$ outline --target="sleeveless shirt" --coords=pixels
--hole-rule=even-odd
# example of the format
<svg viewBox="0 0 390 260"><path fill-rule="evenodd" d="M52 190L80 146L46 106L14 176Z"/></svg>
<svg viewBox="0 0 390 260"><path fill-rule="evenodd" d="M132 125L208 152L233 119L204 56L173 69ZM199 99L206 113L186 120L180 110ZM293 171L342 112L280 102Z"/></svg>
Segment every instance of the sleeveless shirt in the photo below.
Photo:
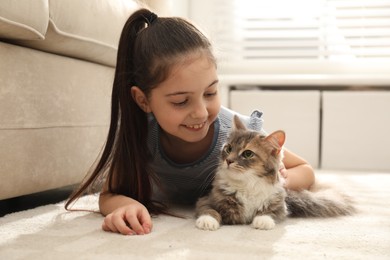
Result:
<svg viewBox="0 0 390 260"><path fill-rule="evenodd" d="M221 109L214 123L214 134L212 143L207 152L199 159L191 163L185 164L179 164L174 162L167 157L162 148L160 142L160 137L161 129L153 115L149 114L148 137L148 147L152 156L151 161L151 167L158 179L160 185L153 185L154 194L152 198L161 201L174 201L180 203L194 203L196 199L205 194L209 191L214 175L219 163L221 151L232 128L234 114L238 115L241 120L249 129L264 132L262 128L263 124L262 112L256 110L249 116L244 116L237 113L222 106Z"/></svg>

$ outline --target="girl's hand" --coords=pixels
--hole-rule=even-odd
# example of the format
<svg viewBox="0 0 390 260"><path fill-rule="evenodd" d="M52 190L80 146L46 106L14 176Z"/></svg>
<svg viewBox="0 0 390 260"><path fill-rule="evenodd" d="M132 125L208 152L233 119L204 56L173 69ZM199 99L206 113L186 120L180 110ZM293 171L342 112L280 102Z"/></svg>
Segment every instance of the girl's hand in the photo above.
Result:
<svg viewBox="0 0 390 260"><path fill-rule="evenodd" d="M118 208L114 211L106 216L102 225L102 229L105 231L120 233L124 235L142 235L150 233L152 228L152 223L150 215L148 211L145 206L140 203L132 203L132 204L124 206Z"/></svg>
<svg viewBox="0 0 390 260"><path fill-rule="evenodd" d="M281 175L284 180L284 188L286 189L298 191L310 189L309 188L313 185L315 181L314 171L312 167L302 158L286 149L284 149L284 153L283 164L279 170Z"/></svg>
<svg viewBox="0 0 390 260"><path fill-rule="evenodd" d="M279 169L280 176L282 177L281 180L282 183L284 188L285 187L286 189L287 183L287 178L288 174L287 170L282 162Z"/></svg>

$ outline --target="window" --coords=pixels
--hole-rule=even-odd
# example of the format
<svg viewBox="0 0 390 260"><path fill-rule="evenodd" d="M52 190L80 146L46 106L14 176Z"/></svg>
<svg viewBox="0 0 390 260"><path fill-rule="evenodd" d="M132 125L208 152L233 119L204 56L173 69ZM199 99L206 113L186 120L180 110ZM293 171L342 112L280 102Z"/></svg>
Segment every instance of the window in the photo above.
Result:
<svg viewBox="0 0 390 260"><path fill-rule="evenodd" d="M390 74L390 0L274 0L270 1L258 0L217 0L211 1L197 0L191 2L191 19L195 20L209 35L214 44L217 55L225 71L234 71L251 70L257 72L271 70L264 65L274 66L280 72L282 67L293 72L306 72L327 71L331 73L347 73L358 74L362 72Z"/></svg>

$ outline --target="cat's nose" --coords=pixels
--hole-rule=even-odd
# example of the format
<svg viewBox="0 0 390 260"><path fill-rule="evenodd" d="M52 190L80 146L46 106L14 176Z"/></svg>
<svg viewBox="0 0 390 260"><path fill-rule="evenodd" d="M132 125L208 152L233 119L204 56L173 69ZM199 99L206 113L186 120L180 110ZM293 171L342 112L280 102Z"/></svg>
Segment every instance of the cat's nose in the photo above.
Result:
<svg viewBox="0 0 390 260"><path fill-rule="evenodd" d="M233 161L229 159L226 159L226 162L228 166L232 163L233 163Z"/></svg>

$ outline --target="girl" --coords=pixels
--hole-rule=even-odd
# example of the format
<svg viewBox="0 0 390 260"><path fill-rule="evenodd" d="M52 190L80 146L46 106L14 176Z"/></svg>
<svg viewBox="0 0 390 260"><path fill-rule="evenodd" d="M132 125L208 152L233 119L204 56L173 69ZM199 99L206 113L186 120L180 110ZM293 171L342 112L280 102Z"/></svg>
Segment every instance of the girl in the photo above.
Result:
<svg viewBox="0 0 390 260"><path fill-rule="evenodd" d="M105 179L99 199L99 209L105 217L102 230L127 234L146 234L152 231L152 223L150 214L167 213L162 200L170 200L193 203L208 190L219 160L220 151L232 124L233 112L220 105L216 64L210 43L206 37L190 23L180 18L161 18L146 9L140 9L130 16L123 29L119 44L116 68L112 94L111 121L107 140L102 155L92 173L66 203L66 208L79 197L103 175ZM280 171L285 179L285 186L289 189L308 189L314 182L313 169L301 158L286 150L284 161L285 168ZM250 117L239 116L247 123L249 128L262 131L262 114L256 110Z"/></svg>

